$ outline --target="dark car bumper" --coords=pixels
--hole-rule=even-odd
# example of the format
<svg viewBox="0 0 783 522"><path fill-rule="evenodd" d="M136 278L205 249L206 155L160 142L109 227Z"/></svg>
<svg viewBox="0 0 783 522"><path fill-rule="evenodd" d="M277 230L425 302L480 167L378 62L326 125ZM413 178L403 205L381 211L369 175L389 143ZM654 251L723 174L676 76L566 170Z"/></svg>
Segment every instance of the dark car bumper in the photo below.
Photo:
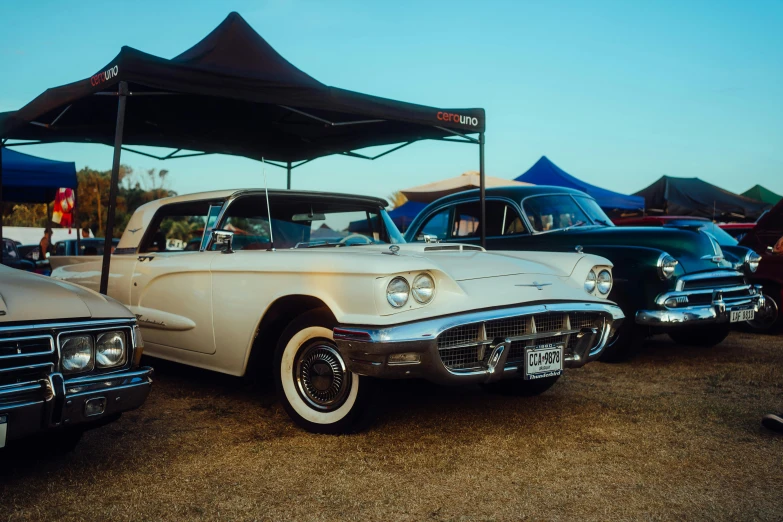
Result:
<svg viewBox="0 0 783 522"><path fill-rule="evenodd" d="M640 310L636 312L635 322L640 325L652 327L677 327L730 322L732 311L752 310L756 313L763 312L765 308L765 299L760 285L742 285L738 286L690 291L673 291L660 295L656 300L656 308L648 310ZM704 301L705 297L708 302L694 305L690 303Z"/></svg>
<svg viewBox="0 0 783 522"><path fill-rule="evenodd" d="M148 367L142 367L137 369L66 379L59 373L53 373L47 379L15 386L9 385L0 387L0 422L4 424L5 438L9 441L48 431L72 427L84 429L99 425L123 412L137 408L143 404L151 389L153 369ZM0 445L6 441L0 440Z"/></svg>
<svg viewBox="0 0 783 522"><path fill-rule="evenodd" d="M490 382L501 379L519 377L524 370L524 349L540 344L564 344L563 368L580 367L598 357L624 317L619 307L610 303L558 303L479 311L386 327L360 326L341 326L334 329L334 338L345 360L348 370L361 375L383 378L422 378L441 384L464 384ZM480 332L472 338L465 338L462 344L444 347L445 332L453 334L461 328L468 328L459 333L471 331ZM493 326L505 334L492 337ZM451 350L460 350L460 356L455 359ZM531 321L539 321L539 330L532 326Z"/></svg>

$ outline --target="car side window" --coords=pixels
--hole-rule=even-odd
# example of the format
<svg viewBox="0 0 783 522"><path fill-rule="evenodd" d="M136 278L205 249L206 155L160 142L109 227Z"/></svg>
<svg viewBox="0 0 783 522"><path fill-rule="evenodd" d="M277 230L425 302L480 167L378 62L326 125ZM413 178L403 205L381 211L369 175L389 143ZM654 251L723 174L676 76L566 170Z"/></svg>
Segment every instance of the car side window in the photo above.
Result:
<svg viewBox="0 0 783 522"><path fill-rule="evenodd" d="M521 234L526 234L527 230L517 210L508 202L491 200L486 202L486 234L490 237L494 237ZM452 237L458 238L465 237L476 237L480 235L480 216L481 210L479 201L456 205L454 225L452 229Z"/></svg>
<svg viewBox="0 0 783 522"><path fill-rule="evenodd" d="M450 217L451 209L447 207L430 216L419 231L417 235L417 240L419 240L422 235L433 236L440 240L444 240L449 237L450 223Z"/></svg>
<svg viewBox="0 0 783 522"><path fill-rule="evenodd" d="M192 245L198 250L207 223L207 219L210 206L210 202L189 202L180 204L170 204L159 209L146 234L139 251L143 253L148 252L164 252L193 250Z"/></svg>

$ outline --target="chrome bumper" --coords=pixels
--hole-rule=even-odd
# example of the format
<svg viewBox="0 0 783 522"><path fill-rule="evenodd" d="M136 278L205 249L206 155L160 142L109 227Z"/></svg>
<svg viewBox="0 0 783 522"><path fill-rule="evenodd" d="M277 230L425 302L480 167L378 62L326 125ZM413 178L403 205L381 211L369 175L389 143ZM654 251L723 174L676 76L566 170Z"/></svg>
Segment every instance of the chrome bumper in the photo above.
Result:
<svg viewBox="0 0 783 522"><path fill-rule="evenodd" d="M517 363L508 361L512 343L573 335L576 340L570 352L564 354L564 368L580 367L598 357L624 317L620 307L607 303L556 303L479 311L386 327L343 325L334 328L334 339L345 361L348 370L361 375L383 378L422 378L441 384L462 384L488 382L506 378L518 377L524 369ZM601 327L553 330L490 339L482 338L466 343L484 346L488 353L486 360L479 368L451 369L444 364L439 351L438 337L447 330L466 325L485 324L491 321L532 316L549 312L578 313L594 313L601 318ZM416 361L390 361L390 356L415 353ZM480 330L485 332L483 325Z"/></svg>
<svg viewBox="0 0 783 522"><path fill-rule="evenodd" d="M0 386L0 417L7 418L7 440L12 440L47 431L72 427L87 429L96 425L100 425L126 411L137 408L143 404L151 389L153 369L149 367L142 367L137 369L66 379L59 373L53 373L46 379L21 385L10 385ZM87 413L87 402L103 411L92 414Z"/></svg>
<svg viewBox="0 0 783 522"><path fill-rule="evenodd" d="M676 327L702 324L725 323L730 320L730 314L731 310L752 309L757 313L763 310L765 306L765 299L760 285L744 285L733 287L725 287L717 289L709 289L674 291L660 295L656 300L657 309L636 311L635 322L640 325L652 327ZM687 305L690 299L711 295L711 300L708 304L692 305ZM736 294L742 292L746 294L740 297L725 297L726 294ZM685 306L676 306L681 302Z"/></svg>

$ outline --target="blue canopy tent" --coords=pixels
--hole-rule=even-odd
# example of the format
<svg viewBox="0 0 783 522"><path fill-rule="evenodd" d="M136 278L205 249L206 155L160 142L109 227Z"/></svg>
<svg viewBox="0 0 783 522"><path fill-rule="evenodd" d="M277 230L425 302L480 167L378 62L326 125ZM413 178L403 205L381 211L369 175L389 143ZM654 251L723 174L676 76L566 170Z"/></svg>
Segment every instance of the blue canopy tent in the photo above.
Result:
<svg viewBox="0 0 783 522"><path fill-rule="evenodd" d="M389 215L397 227L401 232L405 232L415 218L428 204L424 203L412 201L408 201L393 210L389 211Z"/></svg>
<svg viewBox="0 0 783 522"><path fill-rule="evenodd" d="M11 149L3 148L2 157L2 180L3 200L21 203L42 203L54 201L58 188L70 188L75 190L77 186L77 180L75 163L51 160L21 153Z"/></svg>
<svg viewBox="0 0 783 522"><path fill-rule="evenodd" d="M10 201L20 203L47 203L53 201L59 188L70 188L76 191L77 181L75 163L58 161L41 158L15 151L4 147L0 143L0 201ZM2 212L0 212L0 243L2 240Z"/></svg>
<svg viewBox="0 0 783 522"><path fill-rule="evenodd" d="M533 166L514 180L539 185L551 185L565 187L580 190L594 197L602 209L610 211L617 210L643 210L645 206L645 201L643 197L626 195L610 191L587 183L569 174L560 168L545 156L542 156Z"/></svg>

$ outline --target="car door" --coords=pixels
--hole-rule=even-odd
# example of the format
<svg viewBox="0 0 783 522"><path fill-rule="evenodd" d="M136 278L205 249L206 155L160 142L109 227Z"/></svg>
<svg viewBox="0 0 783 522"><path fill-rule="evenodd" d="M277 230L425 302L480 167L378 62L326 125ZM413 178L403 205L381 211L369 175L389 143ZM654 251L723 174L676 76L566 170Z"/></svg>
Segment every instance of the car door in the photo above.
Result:
<svg viewBox="0 0 783 522"><path fill-rule="evenodd" d="M129 308L136 315L143 332L145 343L151 345L154 351L178 350L211 354L215 352L212 301L212 275L210 267L214 258L219 252L190 249L191 243L199 245L203 236L209 233L208 216L213 216L216 206L205 202L192 202L162 208L151 222L139 249L130 286ZM170 357L178 358L175 352L169 352Z"/></svg>
<svg viewBox="0 0 783 522"><path fill-rule="evenodd" d="M423 240L425 234L440 241L480 245L480 219L481 213L480 202L477 198L453 203L436 210L426 218L416 236L417 241ZM492 250L510 250L519 249L520 240L524 241L530 236L517 205L508 199L487 199L485 212L487 223L487 249Z"/></svg>

